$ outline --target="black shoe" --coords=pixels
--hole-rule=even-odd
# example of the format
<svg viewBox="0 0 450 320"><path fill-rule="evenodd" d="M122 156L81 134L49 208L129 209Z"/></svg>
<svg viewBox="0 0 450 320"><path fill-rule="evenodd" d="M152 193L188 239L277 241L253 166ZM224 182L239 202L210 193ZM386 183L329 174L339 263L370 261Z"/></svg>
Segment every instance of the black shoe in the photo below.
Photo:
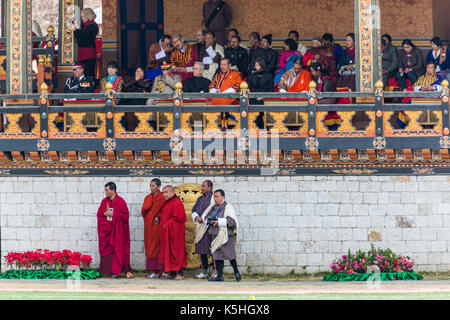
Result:
<svg viewBox="0 0 450 320"><path fill-rule="evenodd" d="M235 275L236 281L240 281L242 278L239 272L235 273Z"/></svg>
<svg viewBox="0 0 450 320"><path fill-rule="evenodd" d="M221 276L220 278L218 277L214 277L208 280L209 281L224 281L224 280Z"/></svg>

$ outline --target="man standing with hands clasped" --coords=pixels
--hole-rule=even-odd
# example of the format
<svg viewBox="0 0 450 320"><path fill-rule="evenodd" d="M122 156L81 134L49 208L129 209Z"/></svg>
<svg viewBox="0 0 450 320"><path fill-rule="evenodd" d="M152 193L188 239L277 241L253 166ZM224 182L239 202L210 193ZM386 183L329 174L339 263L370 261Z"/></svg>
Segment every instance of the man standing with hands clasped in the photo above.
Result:
<svg viewBox="0 0 450 320"><path fill-rule="evenodd" d="M195 276L196 279L204 279L208 277L208 254L211 255L211 236L206 232L207 228L206 221L203 220L202 216L207 213L207 209L212 207L214 204L212 191L213 185L212 181L206 179L202 184L202 194L197 200L192 210L192 219L196 225L195 238L195 253L200 254L201 260L201 273Z"/></svg>
<svg viewBox="0 0 450 320"><path fill-rule="evenodd" d="M151 193L145 197L141 211L144 221L144 240L146 260L146 271L153 271L153 273L147 275L147 278L151 279L160 277L160 271L164 269L164 265L159 263L159 226L160 212L165 200L163 193L160 191L161 181L157 178L151 179L150 187Z"/></svg>
<svg viewBox="0 0 450 320"><path fill-rule="evenodd" d="M110 182L105 185L105 192L106 196L102 201L97 213L98 231L100 262L100 272L104 275L112 275L112 277L118 277L121 272L126 272L127 279L133 278L130 265L130 241L129 218L129 212L126 202L116 192L117 189L115 183Z"/></svg>
<svg viewBox="0 0 450 320"><path fill-rule="evenodd" d="M217 277L213 277L208 281L223 281L223 276L224 260L229 260L234 270L236 280L241 281L241 276L238 269L236 259L235 240L238 229L238 223L233 206L225 201L225 195L224 191L219 189L214 192L214 205L209 207L206 215L203 215L208 226L207 233L212 237L211 249L212 255L216 265L217 273Z"/></svg>

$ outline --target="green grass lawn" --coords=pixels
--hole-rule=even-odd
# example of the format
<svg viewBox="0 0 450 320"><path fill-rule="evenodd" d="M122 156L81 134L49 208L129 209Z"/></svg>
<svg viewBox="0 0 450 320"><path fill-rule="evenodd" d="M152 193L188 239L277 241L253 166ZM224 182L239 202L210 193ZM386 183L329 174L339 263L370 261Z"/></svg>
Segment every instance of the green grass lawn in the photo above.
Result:
<svg viewBox="0 0 450 320"><path fill-rule="evenodd" d="M80 292L25 291L0 291L0 300L219 300L251 300L251 296L246 294L173 294L117 293L106 292L104 293ZM383 293L375 292L373 293L341 294L340 293L306 294L262 294L254 296L254 300L351 300L397 300L401 299L412 300L450 300L450 292L416 293L412 292L406 293Z"/></svg>

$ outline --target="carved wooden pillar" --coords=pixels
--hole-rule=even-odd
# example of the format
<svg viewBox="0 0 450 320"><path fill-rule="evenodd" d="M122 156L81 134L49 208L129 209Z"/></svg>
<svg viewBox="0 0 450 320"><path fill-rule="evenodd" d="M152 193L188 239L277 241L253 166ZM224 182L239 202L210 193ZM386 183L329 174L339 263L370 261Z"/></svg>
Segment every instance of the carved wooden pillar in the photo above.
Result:
<svg viewBox="0 0 450 320"><path fill-rule="evenodd" d="M379 0L355 0L355 27L357 71L356 76L356 90L364 92L375 92L375 84L381 77L381 52L380 17L380 13Z"/></svg>
<svg viewBox="0 0 450 320"><path fill-rule="evenodd" d="M76 18L74 17L79 17L80 12L79 3L81 1L75 0L60 0L59 5L59 15L60 23L58 41L59 39L58 50L58 74L63 76L67 76L72 74L72 66L76 59L76 48L75 44L74 33L69 24Z"/></svg>
<svg viewBox="0 0 450 320"><path fill-rule="evenodd" d="M31 20L31 12L32 0L12 0L7 2L7 26L6 30L7 38L7 78L6 85L7 93L14 94L23 94L32 93L32 73Z"/></svg>

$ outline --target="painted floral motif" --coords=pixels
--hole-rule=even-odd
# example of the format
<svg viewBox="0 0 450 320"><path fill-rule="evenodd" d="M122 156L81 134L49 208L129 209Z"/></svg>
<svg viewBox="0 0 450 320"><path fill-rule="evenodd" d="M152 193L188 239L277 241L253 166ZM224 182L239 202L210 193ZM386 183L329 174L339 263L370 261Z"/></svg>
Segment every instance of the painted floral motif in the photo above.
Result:
<svg viewBox="0 0 450 320"><path fill-rule="evenodd" d="M37 147L38 151L47 151L49 148L50 144L48 140L44 139L39 139L37 143Z"/></svg>
<svg viewBox="0 0 450 320"><path fill-rule="evenodd" d="M380 149L384 149L386 146L386 141L384 137L375 137L373 143L374 148L380 150Z"/></svg>
<svg viewBox="0 0 450 320"><path fill-rule="evenodd" d="M50 174L48 175L61 175L68 176L81 175L85 175L90 172L87 170L69 170L65 169L67 170L47 170L43 172Z"/></svg>
<svg viewBox="0 0 450 320"><path fill-rule="evenodd" d="M116 144L115 139L111 138L105 138L103 144L105 152L106 151L114 151L116 146Z"/></svg>
<svg viewBox="0 0 450 320"><path fill-rule="evenodd" d="M317 139L318 138L312 137L308 137L305 142L305 144L307 149L312 151L313 150L317 150L318 148L319 143Z"/></svg>
<svg viewBox="0 0 450 320"><path fill-rule="evenodd" d="M135 176L152 176L153 174L151 169L133 169L131 170L130 171L130 175Z"/></svg>
<svg viewBox="0 0 450 320"><path fill-rule="evenodd" d="M335 173L340 174L350 174L348 175L356 174L360 174L358 175L365 174L370 174L378 172L376 171L378 170L364 169L340 169L338 170L331 170Z"/></svg>
<svg viewBox="0 0 450 320"><path fill-rule="evenodd" d="M413 174L423 175L426 174L435 174L435 172L433 168L413 168L412 171Z"/></svg>
<svg viewBox="0 0 450 320"><path fill-rule="evenodd" d="M440 145L442 149L448 149L450 146L450 140L448 136L444 136L440 138Z"/></svg>

